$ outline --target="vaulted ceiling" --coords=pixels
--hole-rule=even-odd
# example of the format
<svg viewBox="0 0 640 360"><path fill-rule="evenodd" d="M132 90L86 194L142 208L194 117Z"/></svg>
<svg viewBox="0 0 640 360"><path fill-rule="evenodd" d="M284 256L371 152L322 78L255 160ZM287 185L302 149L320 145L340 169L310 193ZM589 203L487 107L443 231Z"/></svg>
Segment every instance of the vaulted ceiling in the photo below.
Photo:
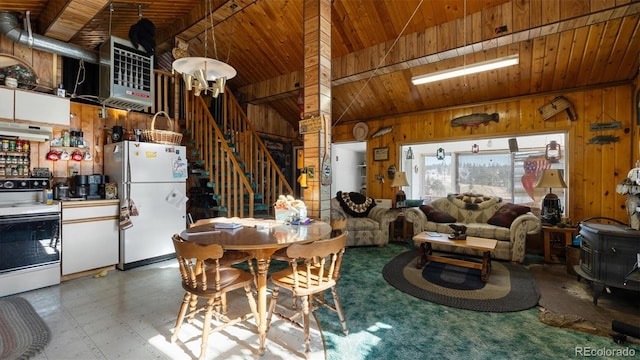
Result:
<svg viewBox="0 0 640 360"><path fill-rule="evenodd" d="M452 107L538 93L552 93L631 80L637 75L640 62L640 1L634 0L332 0L332 122L352 122L445 107ZM300 116L297 104L298 86L303 86L303 23L304 3L312 0L181 0L174 1L41 0L10 0L0 2L0 10L19 12L23 18L28 10L36 33L94 50L111 34L127 40L129 28L142 17L150 19L156 27L157 53L160 68L171 71L172 52L178 38L188 42L190 56L202 56L206 55L227 62L238 70L238 75L226 83L242 102L269 104L295 127ZM409 81L414 76L514 54L519 54L519 65L497 70L416 86Z"/></svg>

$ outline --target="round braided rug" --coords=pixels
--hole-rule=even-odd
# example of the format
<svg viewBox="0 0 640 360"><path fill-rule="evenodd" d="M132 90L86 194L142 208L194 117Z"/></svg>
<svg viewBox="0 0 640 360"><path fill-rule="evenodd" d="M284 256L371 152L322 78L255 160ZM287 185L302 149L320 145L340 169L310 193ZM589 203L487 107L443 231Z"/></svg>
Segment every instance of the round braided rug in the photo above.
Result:
<svg viewBox="0 0 640 360"><path fill-rule="evenodd" d="M540 295L533 274L523 266L496 261L492 261L492 269L486 284L480 280L480 271L442 263L430 262L422 269L416 269L417 250L409 250L395 257L385 265L382 271L383 276L387 282L399 290L415 297L436 303L452 307L483 312L508 312L524 310L537 305ZM465 257L465 260L473 260Z"/></svg>
<svg viewBox="0 0 640 360"><path fill-rule="evenodd" d="M23 298L15 296L0 298L0 359L28 359L34 356L44 348L48 343L50 339L50 331L46 324L28 301Z"/></svg>

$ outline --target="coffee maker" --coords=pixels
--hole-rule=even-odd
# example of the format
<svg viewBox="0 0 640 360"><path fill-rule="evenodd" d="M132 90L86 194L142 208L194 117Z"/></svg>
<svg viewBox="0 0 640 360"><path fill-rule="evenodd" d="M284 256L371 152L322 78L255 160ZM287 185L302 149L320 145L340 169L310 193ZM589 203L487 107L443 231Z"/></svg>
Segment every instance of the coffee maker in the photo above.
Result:
<svg viewBox="0 0 640 360"><path fill-rule="evenodd" d="M83 198L88 200L103 199L105 195L104 188L107 181L108 177L104 175L95 174L93 175L75 175L73 178L71 190L75 198Z"/></svg>
<svg viewBox="0 0 640 360"><path fill-rule="evenodd" d="M108 181L108 177L104 175L95 174L88 176L88 192L87 199L105 199L105 185Z"/></svg>

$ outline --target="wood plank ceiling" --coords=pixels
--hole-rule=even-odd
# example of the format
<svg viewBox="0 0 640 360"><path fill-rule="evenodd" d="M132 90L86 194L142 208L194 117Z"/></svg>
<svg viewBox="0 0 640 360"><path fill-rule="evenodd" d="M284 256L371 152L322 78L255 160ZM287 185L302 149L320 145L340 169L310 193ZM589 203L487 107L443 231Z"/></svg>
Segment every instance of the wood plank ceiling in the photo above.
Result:
<svg viewBox="0 0 640 360"><path fill-rule="evenodd" d="M628 81L636 76L640 63L640 1L630 0L332 0L332 71L333 121L345 123L438 108L459 106L536 93L559 92L577 88ZM24 16L27 10L38 33L90 49L96 49L110 34L127 39L130 26L142 16L155 23L159 67L171 71L171 53L176 37L188 42L190 56L205 56L205 43L208 56L227 62L238 70L238 75L226 83L243 102L269 104L296 128L299 115L297 103L298 85L303 86L303 24L304 0L205 0L151 1L68 0L64 1L22 0L0 2L0 11L18 11ZM413 76L496 58L519 53L520 62L517 66L416 86L410 81Z"/></svg>

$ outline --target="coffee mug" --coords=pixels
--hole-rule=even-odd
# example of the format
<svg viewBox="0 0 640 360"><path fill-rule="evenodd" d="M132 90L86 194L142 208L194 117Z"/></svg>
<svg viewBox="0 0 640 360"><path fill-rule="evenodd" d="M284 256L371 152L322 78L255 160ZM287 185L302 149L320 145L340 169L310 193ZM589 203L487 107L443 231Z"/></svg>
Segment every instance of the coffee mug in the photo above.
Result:
<svg viewBox="0 0 640 360"><path fill-rule="evenodd" d="M60 153L54 150L50 150L47 154L46 156L47 160L49 160L56 161L60 159Z"/></svg>

